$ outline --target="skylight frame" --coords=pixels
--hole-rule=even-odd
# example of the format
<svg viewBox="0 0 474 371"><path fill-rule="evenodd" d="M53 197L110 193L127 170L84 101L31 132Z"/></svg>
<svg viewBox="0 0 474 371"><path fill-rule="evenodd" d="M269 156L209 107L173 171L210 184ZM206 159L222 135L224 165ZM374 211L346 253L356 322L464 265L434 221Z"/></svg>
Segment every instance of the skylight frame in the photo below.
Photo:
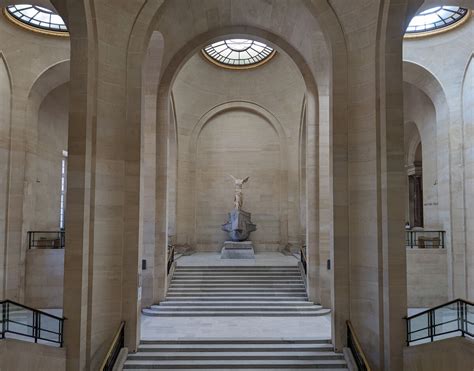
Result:
<svg viewBox="0 0 474 371"><path fill-rule="evenodd" d="M14 5L10 5L4 8L4 13L7 18L14 23L28 30L48 35L63 36L70 36L66 25L63 19L54 11L37 5L29 4L16 4Z"/></svg>
<svg viewBox="0 0 474 371"><path fill-rule="evenodd" d="M266 44L253 39L242 39L230 38L209 44L201 50L203 56L209 61L221 67L232 69L247 69L259 66L267 62L275 55L276 51Z"/></svg>
<svg viewBox="0 0 474 371"><path fill-rule="evenodd" d="M406 30L405 36L406 38L431 35L447 31L459 26L469 19L471 12L469 9L456 6L437 6L421 12L412 18Z"/></svg>

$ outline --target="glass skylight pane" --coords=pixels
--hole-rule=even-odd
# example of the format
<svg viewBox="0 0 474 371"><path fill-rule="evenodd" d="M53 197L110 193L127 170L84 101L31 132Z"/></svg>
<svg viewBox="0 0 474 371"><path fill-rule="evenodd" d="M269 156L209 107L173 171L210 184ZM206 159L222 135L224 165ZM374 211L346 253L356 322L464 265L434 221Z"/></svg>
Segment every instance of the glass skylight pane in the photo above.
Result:
<svg viewBox="0 0 474 371"><path fill-rule="evenodd" d="M51 16L51 23L54 24L59 25L63 23L62 18L59 16L54 14L52 15Z"/></svg>
<svg viewBox="0 0 474 371"><path fill-rule="evenodd" d="M31 18L37 14L39 12L36 9L32 8L27 8L22 11L22 14L30 18Z"/></svg>
<svg viewBox="0 0 474 371"><path fill-rule="evenodd" d="M43 22L50 23L50 14L44 13L38 13L35 17L35 19L41 22Z"/></svg>

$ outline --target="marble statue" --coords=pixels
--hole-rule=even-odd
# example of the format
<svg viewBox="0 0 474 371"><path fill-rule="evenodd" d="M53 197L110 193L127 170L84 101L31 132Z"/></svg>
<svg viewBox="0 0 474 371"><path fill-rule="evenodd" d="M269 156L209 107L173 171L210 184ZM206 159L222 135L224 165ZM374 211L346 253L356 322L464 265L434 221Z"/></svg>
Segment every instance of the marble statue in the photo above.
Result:
<svg viewBox="0 0 474 371"><path fill-rule="evenodd" d="M244 184L249 180L249 177L242 179L235 178L234 176L230 175L234 182L235 187L234 200L234 208L228 215L228 221L222 225L222 230L228 232L230 239L235 242L240 241L246 241L249 237L250 233L256 230L256 225L251 222L251 213L242 210L243 202L243 193L242 189Z"/></svg>
<svg viewBox="0 0 474 371"><path fill-rule="evenodd" d="M243 184L247 182L249 179L249 177L242 179L235 178L234 176L230 175L229 176L233 179L235 186L234 203L234 207L237 211L242 209L243 201Z"/></svg>

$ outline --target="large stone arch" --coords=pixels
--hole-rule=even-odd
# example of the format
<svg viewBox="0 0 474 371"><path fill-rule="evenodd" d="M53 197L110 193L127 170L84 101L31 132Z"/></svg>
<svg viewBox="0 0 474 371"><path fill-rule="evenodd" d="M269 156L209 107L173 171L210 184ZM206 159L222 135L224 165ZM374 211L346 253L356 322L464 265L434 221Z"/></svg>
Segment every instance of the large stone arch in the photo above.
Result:
<svg viewBox="0 0 474 371"><path fill-rule="evenodd" d="M335 177L335 181L330 184L329 194L324 195L331 200L326 211L332 220L337 220L335 227L329 226L331 238L323 242L330 245L330 257L334 266L338 268L338 274L334 275L333 270L326 285L331 287L333 308L338 307L339 311L335 311L333 325L337 347L341 347L345 337L345 321L349 316L348 296L349 292L349 280L347 272L349 261L348 211L347 132L347 67L346 46L341 26L332 7L325 2L313 1L302 1L304 12L310 11L315 22L321 25L324 39L327 45L329 54L326 65L327 81L318 81L319 92L325 92L326 99L320 102L320 123L328 126L330 142L325 160L329 163L328 169ZM165 13L171 2L149 4L148 1L142 8L135 22L128 44L127 71L127 115L130 125L140 125L140 96L141 66L151 34L159 20ZM218 28L226 22L221 21L214 33L203 33L206 37L193 40L194 45L191 49L195 50L214 37L219 37L219 30L221 35L228 34L229 30L224 33ZM174 65L180 65L179 60L185 61L183 53L190 53L189 42L185 47L164 59L163 66L167 66L172 59ZM316 280L321 266L327 267L325 259L321 261L316 250L310 257L315 263L309 265ZM309 96L307 107L308 119L318 114L318 108ZM316 154L312 160L307 162L307 168L316 171L319 162ZM166 110L168 105L166 97L158 95L165 104L159 106L160 116L166 118L167 114L161 110L161 106ZM276 22L268 25L267 30L274 29L283 32ZM319 289L315 287L310 293L312 297L319 298ZM305 79L314 78L314 71L309 70L304 75ZM245 31L239 30L239 34L248 34L250 27L241 25ZM275 44L284 49L284 41L281 37ZM192 38L196 31L189 32L179 31ZM262 38L271 42L268 30ZM163 87L164 76L174 74L164 72L161 79ZM337 206L332 203L333 196L338 198ZM316 207L311 209L316 213L315 218L319 217ZM315 147L317 143L311 142L308 147ZM286 41L286 46L291 46L291 42ZM293 44L301 46L295 39ZM173 80L168 77L168 85ZM314 194L314 199L318 200L318 196ZM298 36L293 34L293 38ZM179 47L179 42L175 44Z"/></svg>
<svg viewBox="0 0 474 371"><path fill-rule="evenodd" d="M31 227L34 223L35 214L31 212L34 208L35 195L31 188L31 182L28 181L35 169L35 159L37 155L38 145L38 134L39 113L40 107L47 96L57 88L69 82L70 78L70 60L63 60L45 69L34 81L28 91L28 99L26 107L25 143L26 151L25 159L23 200L22 204L23 210L22 229L21 258L23 270L20 273L20 298L24 301L26 279L25 274L25 263L27 247L27 231L36 229Z"/></svg>
<svg viewBox="0 0 474 371"><path fill-rule="evenodd" d="M450 134L449 130L450 122L450 114L446 94L438 78L431 72L424 67L411 61L405 60L403 63L403 77L404 81L416 87L426 94L433 103L436 114L436 143L438 150L437 166L438 178L438 199L439 221L442 229L446 230L446 243L448 258L448 296L453 299L454 287L454 277L455 271L453 251L452 247L453 243L451 208L451 192L452 186L450 176Z"/></svg>
<svg viewBox="0 0 474 371"><path fill-rule="evenodd" d="M280 192L278 203L281 211L288 209L288 156L287 135L280 121L270 112L262 106L252 102L238 100L240 101L230 101L217 105L202 115L193 128L191 134L189 144L189 154L197 154L198 143L201 135L206 126L216 117L230 111L247 111L263 118L265 122L269 124L277 136L279 143L280 162L279 166ZM280 248L286 246L288 242L288 216L286 212L280 213L280 234L281 244ZM191 160L192 163L191 170L197 178L197 164L195 160ZM193 232L194 238L193 242L197 243L197 230ZM194 206L197 207L197 194L194 194Z"/></svg>
<svg viewBox="0 0 474 371"><path fill-rule="evenodd" d="M6 272L5 270L6 248L7 239L8 201L10 162L10 144L11 122L12 96L12 84L10 72L7 61L1 50L0 52L0 297L5 297Z"/></svg>
<svg viewBox="0 0 474 371"><path fill-rule="evenodd" d="M166 166L167 160L166 156L168 144L166 138L162 133L168 133L168 121L171 114L170 107L171 88L176 77L181 68L194 53L211 41L226 37L244 37L248 34L269 44L276 49L289 55L299 68L305 81L307 89L307 109L306 116L308 124L308 137L312 138L309 147L307 166L308 168L307 177L308 182L317 186L311 188L312 193L308 195L309 209L312 213L308 219L313 221L308 224L308 239L314 242L309 242L308 256L315 264L309 264L308 280L310 284L309 292L312 297L319 301L318 277L319 273L319 255L317 249L317 245L319 237L318 210L319 194L317 190L318 186L318 173L319 163L317 150L319 129L318 122L320 112L318 90L312 73L301 55L290 45L276 35L260 29L248 26L225 27L197 36L189 42L168 62L168 66L162 73L157 95L157 136L156 140L157 152L156 167L164 172L157 175L157 183L156 194L157 198L156 215L157 224L156 243L163 248L167 246L166 225L166 199L161 197L160 194L166 194ZM160 266L164 266L164 255ZM161 156L157 154L159 149ZM324 119L328 120L329 116Z"/></svg>
<svg viewBox="0 0 474 371"><path fill-rule="evenodd" d="M464 170L465 194L464 203L466 223L466 260L468 268L467 277L467 300L473 300L474 296L474 203L474 114L473 110L474 104L474 54L471 57L466 65L462 90L463 131L464 141L464 149L463 154Z"/></svg>

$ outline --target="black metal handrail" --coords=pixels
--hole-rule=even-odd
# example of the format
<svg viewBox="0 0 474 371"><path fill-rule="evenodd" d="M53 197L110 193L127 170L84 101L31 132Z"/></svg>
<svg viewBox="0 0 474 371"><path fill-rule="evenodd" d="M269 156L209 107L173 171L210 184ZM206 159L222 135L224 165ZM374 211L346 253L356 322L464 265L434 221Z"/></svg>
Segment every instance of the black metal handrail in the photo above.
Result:
<svg viewBox="0 0 474 371"><path fill-rule="evenodd" d="M168 245L168 251L167 270L167 274L168 276L170 272L175 258L175 249L174 245Z"/></svg>
<svg viewBox="0 0 474 371"><path fill-rule="evenodd" d="M300 260L302 264L305 274L307 274L307 267L306 250L306 245L302 245L300 248Z"/></svg>
<svg viewBox="0 0 474 371"><path fill-rule="evenodd" d="M467 336L474 337L474 303L468 301L463 299L456 299L449 302L429 309L411 316L405 317L407 328L407 344L408 346L428 340L432 342L440 337L444 338L449 334L457 333L461 336Z"/></svg>
<svg viewBox="0 0 474 371"><path fill-rule="evenodd" d="M406 241L405 243L406 247L415 248L445 248L445 231L439 230L406 230Z"/></svg>
<svg viewBox="0 0 474 371"><path fill-rule="evenodd" d="M122 348L124 348L125 340L125 322L123 321L120 325L114 337L110 347L99 370L102 371L112 371Z"/></svg>
<svg viewBox="0 0 474 371"><path fill-rule="evenodd" d="M355 362L357 366L359 371L370 371L371 369L366 357L363 351L357 336L351 323L348 319L346 322L347 328L347 346L351 351Z"/></svg>
<svg viewBox="0 0 474 371"><path fill-rule="evenodd" d="M4 339L8 333L33 338L36 344L39 340L58 344L63 347L64 317L59 317L18 303L10 300L4 300L0 302L0 339Z"/></svg>
<svg viewBox="0 0 474 371"><path fill-rule="evenodd" d="M57 249L63 249L65 246L65 230L59 231L27 231L28 239L28 249L38 248Z"/></svg>

